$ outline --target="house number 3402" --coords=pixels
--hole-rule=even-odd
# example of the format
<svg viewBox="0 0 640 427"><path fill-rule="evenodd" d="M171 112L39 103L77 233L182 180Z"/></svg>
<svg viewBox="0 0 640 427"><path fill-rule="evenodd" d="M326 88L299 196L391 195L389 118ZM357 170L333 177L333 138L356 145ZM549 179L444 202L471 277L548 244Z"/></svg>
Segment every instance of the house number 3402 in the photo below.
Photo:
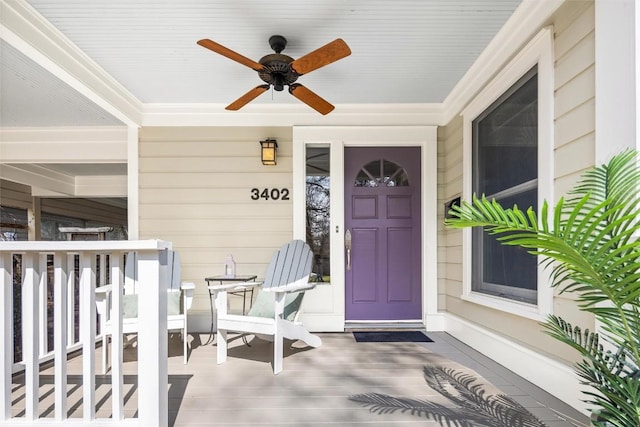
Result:
<svg viewBox="0 0 640 427"><path fill-rule="evenodd" d="M254 200L264 199L265 200L290 200L289 189L285 188L280 189L276 188L266 188L262 189L256 188L251 188L251 199Z"/></svg>

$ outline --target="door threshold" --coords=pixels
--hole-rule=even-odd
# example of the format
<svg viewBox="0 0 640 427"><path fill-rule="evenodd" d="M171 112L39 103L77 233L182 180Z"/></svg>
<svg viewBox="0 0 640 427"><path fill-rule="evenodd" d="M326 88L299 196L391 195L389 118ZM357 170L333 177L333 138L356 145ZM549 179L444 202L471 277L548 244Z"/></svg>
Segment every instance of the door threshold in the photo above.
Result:
<svg viewBox="0 0 640 427"><path fill-rule="evenodd" d="M398 330L400 331L417 330L425 331L425 326L421 320L413 320L411 321L345 321L345 332L351 332L365 330L369 331L374 330Z"/></svg>

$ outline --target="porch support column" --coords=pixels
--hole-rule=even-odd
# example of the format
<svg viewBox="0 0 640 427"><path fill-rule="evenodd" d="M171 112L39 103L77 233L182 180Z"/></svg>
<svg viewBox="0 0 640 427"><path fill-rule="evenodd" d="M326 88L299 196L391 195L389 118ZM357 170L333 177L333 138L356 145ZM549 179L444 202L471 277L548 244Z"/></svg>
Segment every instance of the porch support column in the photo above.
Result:
<svg viewBox="0 0 640 427"><path fill-rule="evenodd" d="M32 197L32 206L28 209L27 213L28 225L28 240L31 241L37 240L41 240L41 201L40 197Z"/></svg>
<svg viewBox="0 0 640 427"><path fill-rule="evenodd" d="M139 421L142 426L151 426L166 427L168 423L168 361L167 300L169 257L168 250L162 251L139 251L138 264L138 276L139 280L138 295L138 359L145 362L138 365L138 399Z"/></svg>
<svg viewBox="0 0 640 427"><path fill-rule="evenodd" d="M595 155L596 166L605 162L614 155L628 148L639 148L638 135L639 110L638 105L639 96L638 81L638 11L639 7L634 0L595 0L595 81L595 136L596 140Z"/></svg>
<svg viewBox="0 0 640 427"><path fill-rule="evenodd" d="M12 382L12 369L14 348L13 337L13 324L12 320L13 310L13 278L12 253L0 253L0 308L2 311L0 314L0 342L3 347L4 351L0 352L0 394L0 422L10 419L11 415L12 395L11 396Z"/></svg>
<svg viewBox="0 0 640 427"><path fill-rule="evenodd" d="M132 126L128 126L127 163L127 204L128 226L127 228L129 240L135 240L139 238L139 131L138 127Z"/></svg>

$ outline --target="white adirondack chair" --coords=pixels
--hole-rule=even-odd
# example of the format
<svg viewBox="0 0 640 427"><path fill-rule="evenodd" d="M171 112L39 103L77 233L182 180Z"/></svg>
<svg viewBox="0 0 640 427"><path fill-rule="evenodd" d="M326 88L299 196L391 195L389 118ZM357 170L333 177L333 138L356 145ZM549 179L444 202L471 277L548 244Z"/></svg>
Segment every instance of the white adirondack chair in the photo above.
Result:
<svg viewBox="0 0 640 427"><path fill-rule="evenodd" d="M167 251L168 258L167 262L169 279L167 302L167 310L168 314L167 325L168 331L180 330L183 342L183 358L186 365L188 359L187 344L187 314L192 305L195 286L194 282L180 282L181 274L179 253L174 251ZM136 252L129 252L125 264L125 276L123 290L123 334L137 333L139 329L137 316L138 310L137 288L145 285L145 279L138 276L138 258ZM96 298L97 310L100 317L101 332L103 337L102 365L103 373L106 373L109 336L112 336L111 302L112 285L106 285L96 288Z"/></svg>
<svg viewBox="0 0 640 427"><path fill-rule="evenodd" d="M300 240L294 240L282 246L279 251L275 252L268 267L264 282L250 282L209 286L215 294L215 301L217 312L217 363L220 364L226 361L228 348L227 331L254 334L262 338L272 339L274 343L273 368L274 374L281 373L283 365L283 339L300 340L313 347L319 347L322 343L320 338L308 332L298 320L299 311L305 291L314 288L315 284L308 281L311 272L313 255L308 245ZM238 289L245 289L249 286L259 286L260 291L248 315L236 315L227 313L227 294Z"/></svg>

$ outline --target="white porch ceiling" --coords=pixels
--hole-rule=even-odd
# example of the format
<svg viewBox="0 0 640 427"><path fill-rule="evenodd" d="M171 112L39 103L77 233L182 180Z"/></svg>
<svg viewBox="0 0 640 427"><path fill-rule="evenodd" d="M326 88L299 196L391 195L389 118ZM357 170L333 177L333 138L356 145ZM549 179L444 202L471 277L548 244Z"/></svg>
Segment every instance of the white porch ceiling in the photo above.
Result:
<svg viewBox="0 0 640 427"><path fill-rule="evenodd" d="M0 127L29 127L36 126L40 127L77 126L110 126L123 125L119 121L45 69L4 41L0 40L0 62L1 66L0 91L1 96L0 107Z"/></svg>
<svg viewBox="0 0 640 427"><path fill-rule="evenodd" d="M336 106L336 111L347 105L420 104L442 103L521 2L516 0L284 0L273 2L250 0L188 0L169 2L141 0L2 0L8 4L31 7L76 47L143 104L207 104L222 108L261 82L254 71L197 45L198 39L209 38L256 61L271 50L267 42L271 35L280 34L289 40L284 54L297 58L337 38L345 39L352 51L351 56L301 77L299 81ZM31 126L107 125L122 123L32 60L22 46L12 46L13 40L0 43L2 80L0 127ZM252 102L261 106L301 103L286 92L269 91Z"/></svg>

